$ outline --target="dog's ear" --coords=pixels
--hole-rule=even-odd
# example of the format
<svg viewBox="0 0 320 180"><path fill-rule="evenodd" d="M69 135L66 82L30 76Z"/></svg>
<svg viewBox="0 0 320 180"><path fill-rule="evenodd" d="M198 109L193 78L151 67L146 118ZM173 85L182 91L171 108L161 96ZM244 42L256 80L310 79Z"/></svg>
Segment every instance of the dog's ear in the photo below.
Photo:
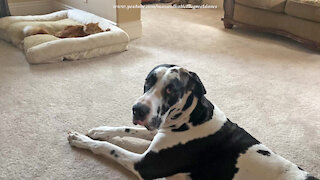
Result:
<svg viewBox="0 0 320 180"><path fill-rule="evenodd" d="M190 77L188 85L189 89L191 88L193 91L196 97L197 96L199 98L203 96L205 93L206 95L206 90L203 84L197 74L193 72L189 72Z"/></svg>

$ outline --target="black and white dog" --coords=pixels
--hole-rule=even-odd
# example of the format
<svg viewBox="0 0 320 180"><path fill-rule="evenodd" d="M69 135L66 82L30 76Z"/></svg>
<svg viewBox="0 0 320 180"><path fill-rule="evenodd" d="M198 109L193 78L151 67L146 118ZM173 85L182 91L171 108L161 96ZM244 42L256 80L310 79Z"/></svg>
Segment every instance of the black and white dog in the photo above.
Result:
<svg viewBox="0 0 320 180"><path fill-rule="evenodd" d="M148 130L144 128L118 127L99 127L88 131L88 136L75 132L70 132L68 138L71 145L80 148L89 149L94 153L103 155L113 159L134 173L141 179L153 179L167 177L178 174L186 179L211 180L311 180L317 179L294 164L273 152L240 127L230 121L218 107L210 102L204 95L206 91L202 83L196 74L178 66L165 64L156 67L147 76L144 87L144 94L137 101L133 108L133 124L145 126ZM142 154L133 153L113 144L100 140L104 140L117 136L128 136L152 140L148 149Z"/></svg>

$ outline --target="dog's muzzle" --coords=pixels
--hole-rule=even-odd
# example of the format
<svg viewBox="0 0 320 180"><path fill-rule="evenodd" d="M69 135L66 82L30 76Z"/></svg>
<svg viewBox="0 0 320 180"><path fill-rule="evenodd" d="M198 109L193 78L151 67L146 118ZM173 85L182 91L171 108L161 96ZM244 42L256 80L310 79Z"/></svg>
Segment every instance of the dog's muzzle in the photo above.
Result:
<svg viewBox="0 0 320 180"><path fill-rule="evenodd" d="M150 112L150 108L146 105L141 103L138 103L134 105L132 109L133 113L133 124L135 125L140 124L138 125L143 125L143 126L148 122L145 122L146 118Z"/></svg>

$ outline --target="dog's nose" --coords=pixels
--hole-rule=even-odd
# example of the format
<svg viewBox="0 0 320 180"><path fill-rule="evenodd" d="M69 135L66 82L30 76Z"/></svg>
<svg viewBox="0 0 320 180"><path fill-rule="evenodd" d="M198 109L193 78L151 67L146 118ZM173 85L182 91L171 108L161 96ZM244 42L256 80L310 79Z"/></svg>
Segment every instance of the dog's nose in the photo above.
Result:
<svg viewBox="0 0 320 180"><path fill-rule="evenodd" d="M150 112L150 108L146 105L141 103L138 103L134 105L132 109L133 113L133 118L134 120L138 120L143 121L148 113Z"/></svg>

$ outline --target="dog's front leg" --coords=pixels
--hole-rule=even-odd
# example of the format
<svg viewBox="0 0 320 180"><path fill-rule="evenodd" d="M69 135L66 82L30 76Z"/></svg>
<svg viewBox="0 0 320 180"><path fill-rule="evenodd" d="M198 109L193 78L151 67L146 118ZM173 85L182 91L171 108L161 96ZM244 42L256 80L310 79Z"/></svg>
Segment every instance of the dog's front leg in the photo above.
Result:
<svg viewBox="0 0 320 180"><path fill-rule="evenodd" d="M134 153L126 150L120 147L104 141L100 141L94 140L82 134L75 132L71 132L69 133L68 134L68 138L70 145L80 148L85 149L91 150L93 153L105 156L106 157L110 158L116 161L123 166L131 171L135 174L141 179L142 179L139 174L134 168L134 163L140 161L143 156L140 154Z"/></svg>
<svg viewBox="0 0 320 180"><path fill-rule="evenodd" d="M92 138L93 139L106 140L117 136L122 137L134 137L143 139L148 140L152 140L153 138L157 133L157 131L149 131L145 128L127 127L117 127L99 126L101 127L94 128L88 131L88 136Z"/></svg>

